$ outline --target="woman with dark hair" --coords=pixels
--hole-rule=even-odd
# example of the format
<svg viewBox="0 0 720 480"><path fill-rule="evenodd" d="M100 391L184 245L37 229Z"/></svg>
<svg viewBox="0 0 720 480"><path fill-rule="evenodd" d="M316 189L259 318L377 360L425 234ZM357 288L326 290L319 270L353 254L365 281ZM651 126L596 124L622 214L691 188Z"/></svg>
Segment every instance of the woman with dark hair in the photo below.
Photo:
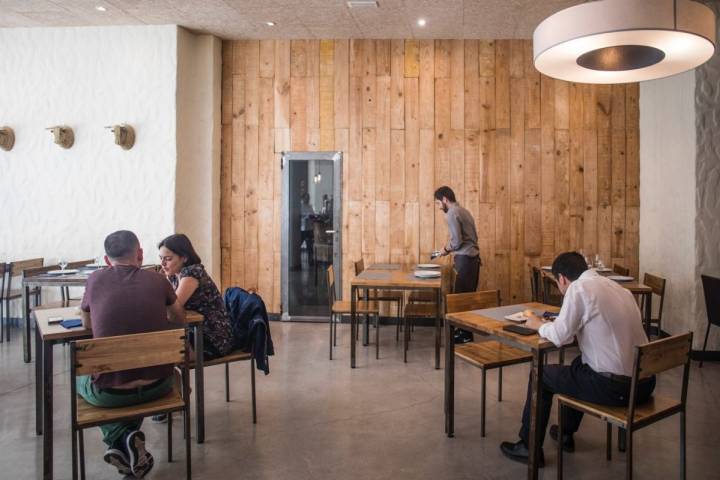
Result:
<svg viewBox="0 0 720 480"><path fill-rule="evenodd" d="M188 237L183 234L174 234L161 241L158 246L162 270L174 288L178 303L186 309L196 311L203 315L204 347L204 358L209 359L220 357L229 354L233 348L233 335L230 320L222 297L217 287L204 268Z"/></svg>

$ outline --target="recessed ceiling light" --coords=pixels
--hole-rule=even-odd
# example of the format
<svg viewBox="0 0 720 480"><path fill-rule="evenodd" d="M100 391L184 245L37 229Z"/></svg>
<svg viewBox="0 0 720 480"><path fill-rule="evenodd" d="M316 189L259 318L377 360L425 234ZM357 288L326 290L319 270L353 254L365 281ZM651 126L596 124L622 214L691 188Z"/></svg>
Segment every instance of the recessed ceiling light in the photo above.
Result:
<svg viewBox="0 0 720 480"><path fill-rule="evenodd" d="M265 22L266 25L270 27L272 27L276 25L276 23L272 21L269 21Z"/></svg>
<svg viewBox="0 0 720 480"><path fill-rule="evenodd" d="M419 18L417 22L418 26L422 27L426 26L426 19L422 18Z"/></svg>
<svg viewBox="0 0 720 480"><path fill-rule="evenodd" d="M99 5L95 7L96 10L101 12L105 12L107 10L106 7L102 6L103 5Z"/></svg>

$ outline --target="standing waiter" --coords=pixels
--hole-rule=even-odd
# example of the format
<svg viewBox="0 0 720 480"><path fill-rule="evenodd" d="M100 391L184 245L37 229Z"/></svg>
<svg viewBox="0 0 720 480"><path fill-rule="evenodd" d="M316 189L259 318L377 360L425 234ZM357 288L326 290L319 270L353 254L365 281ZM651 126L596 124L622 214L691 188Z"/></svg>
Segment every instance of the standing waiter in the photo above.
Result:
<svg viewBox="0 0 720 480"><path fill-rule="evenodd" d="M475 292L477 288L481 262L479 254L478 238L474 220L469 211L458 204L453 190L447 186L442 186L435 191L434 195L436 206L445 213L450 238L448 244L435 256L443 256L454 253L454 267L457 273L453 293ZM466 343L473 340L473 333L457 328L454 339L455 343Z"/></svg>

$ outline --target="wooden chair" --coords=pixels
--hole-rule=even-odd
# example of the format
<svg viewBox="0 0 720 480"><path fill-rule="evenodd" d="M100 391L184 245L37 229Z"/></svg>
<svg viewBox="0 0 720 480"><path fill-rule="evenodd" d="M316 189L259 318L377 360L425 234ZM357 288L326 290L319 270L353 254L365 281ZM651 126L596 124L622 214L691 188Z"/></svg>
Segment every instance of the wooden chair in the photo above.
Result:
<svg viewBox="0 0 720 480"><path fill-rule="evenodd" d="M533 265L529 265L530 267L530 277L531 293L531 297L533 302L540 302L542 297L541 296L541 277L542 279L541 271L539 268Z"/></svg>
<svg viewBox="0 0 720 480"><path fill-rule="evenodd" d="M80 477L85 480L84 441L84 429L120 421L146 417L163 413L168 414L168 461L172 461L172 413L182 411L185 417L184 428L186 455L186 478L191 479L189 377L188 369L189 350L184 328L162 331L75 341L71 342L71 375L70 382L71 398L72 466L72 478L76 480L78 476L78 447L79 445ZM104 408L91 405L76 393L76 379L77 375L88 375L163 365L182 365L182 382L176 382L172 391L164 397L146 403L116 408Z"/></svg>
<svg viewBox="0 0 720 480"><path fill-rule="evenodd" d="M720 278L713 277L705 275L701 275L708 319L708 324L703 345L703 354L705 353L707 345L708 337L711 325L720 326ZM702 368L703 363L702 356L698 367Z"/></svg>
<svg viewBox="0 0 720 480"><path fill-rule="evenodd" d="M657 318L650 318L650 324L657 323L657 336L662 337L662 331L661 326L665 292L666 284L666 279L647 273L644 274L643 283L651 288L653 294L659 296L659 306ZM644 310L646 298L643 294L641 298L641 304L640 306L642 312Z"/></svg>
<svg viewBox="0 0 720 480"><path fill-rule="evenodd" d="M42 299L35 305L31 307L31 310L40 310L54 308L61 308L69 306L80 305L80 299L76 299L70 300L65 291L65 287L61 287L60 290L61 296L61 300L47 302L43 302ZM59 265L48 265L39 267L25 269L23 272L23 278L29 278L45 274L50 271L60 269Z"/></svg>
<svg viewBox="0 0 720 480"><path fill-rule="evenodd" d="M363 296L363 300L371 301L380 303L382 302L395 303L396 305L397 311L396 336L396 341L399 341L399 331L401 322L404 299L404 292L396 290L372 290L367 298ZM361 258L359 261L354 262L355 274L357 276L365 270L364 259Z"/></svg>
<svg viewBox="0 0 720 480"><path fill-rule="evenodd" d="M685 424L686 402L690 361L690 355L693 333L684 334L666 338L635 347L635 355L628 407L605 406L583 401L564 395L558 395L558 431L562 433L562 410L567 406L607 422L606 459L611 460L611 451L612 425L626 429L627 433L626 448L627 461L626 472L626 479L632 479L633 444L632 440L633 432L675 414L680 413L680 471L682 480L686 478L686 439ZM638 381L680 366L684 366L680 400L654 394L647 403L636 405ZM558 442L558 463L557 478L562 480L562 442Z"/></svg>
<svg viewBox="0 0 720 480"><path fill-rule="evenodd" d="M551 276L547 274L541 275L542 281L542 303L546 304L560 307L562 304L563 297L555 281Z"/></svg>
<svg viewBox="0 0 720 480"><path fill-rule="evenodd" d="M0 317L0 342L2 338L3 328L3 323L7 324L7 329L5 335L6 340L10 342L10 302L16 300L22 299L22 287L14 290L12 287L14 277L22 277L24 270L43 266L44 258L31 259L13 262L5 264L6 281L3 282L4 287L0 294L0 302L4 303L4 323L2 317ZM40 303L41 289L38 287L30 289L30 294L33 298L36 306Z"/></svg>
<svg viewBox="0 0 720 480"><path fill-rule="evenodd" d="M472 342L455 346L455 356L481 370L481 436L485 437L486 385L486 374L488 370L498 369L498 401L502 401L502 367L528 362L532 360L532 355L525 351L494 341ZM468 293L463 293L447 295L445 303L445 314L497 307L501 303L499 290L490 290Z"/></svg>
<svg viewBox="0 0 720 480"><path fill-rule="evenodd" d="M83 300L80 298L71 298L69 291L70 287L61 287L61 296L63 301L68 304L65 306L69 306L71 302ZM84 260L69 262L66 268L69 269L79 269L89 264L95 263L93 259Z"/></svg>
<svg viewBox="0 0 720 480"><path fill-rule="evenodd" d="M330 333L329 350L329 359L332 360L332 356L333 346L336 345L337 335L337 323L336 319L340 319L344 315L351 315L351 301L336 300L334 267L330 265L327 270L327 274L328 296L330 309L329 320ZM377 302L356 301L356 315L372 315L375 317L376 337L376 359L379 358L379 308Z"/></svg>
<svg viewBox="0 0 720 480"><path fill-rule="evenodd" d="M627 268L623 266L618 264L614 264L613 267L613 272L618 275L627 276L629 276L630 272L629 268Z"/></svg>

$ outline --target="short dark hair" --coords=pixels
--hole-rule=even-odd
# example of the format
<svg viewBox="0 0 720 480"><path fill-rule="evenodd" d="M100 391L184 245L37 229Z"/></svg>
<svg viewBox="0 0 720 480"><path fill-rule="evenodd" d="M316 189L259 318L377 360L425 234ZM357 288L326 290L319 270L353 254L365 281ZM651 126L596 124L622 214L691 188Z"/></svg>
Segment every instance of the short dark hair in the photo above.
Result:
<svg viewBox="0 0 720 480"><path fill-rule="evenodd" d="M162 240L158 245L158 249L164 247L170 250L174 253L182 257L186 258L185 266L189 266L202 263L200 258L194 249L188 237L184 234L173 234Z"/></svg>
<svg viewBox="0 0 720 480"><path fill-rule="evenodd" d="M456 199L455 195L453 191L449 186L443 186L439 188L434 192L434 198L437 200L442 200L443 197L447 198L451 202L455 203Z"/></svg>
<svg viewBox="0 0 720 480"><path fill-rule="evenodd" d="M585 258L577 252L566 252L561 254L553 261L552 268L552 273L557 280L561 274L571 281L577 280L583 272L585 272L588 268Z"/></svg>
<svg viewBox="0 0 720 480"><path fill-rule="evenodd" d="M140 245L137 237L133 232L126 230L120 230L110 234L105 238L104 247L106 255L111 259L123 259L127 257L139 248Z"/></svg>

